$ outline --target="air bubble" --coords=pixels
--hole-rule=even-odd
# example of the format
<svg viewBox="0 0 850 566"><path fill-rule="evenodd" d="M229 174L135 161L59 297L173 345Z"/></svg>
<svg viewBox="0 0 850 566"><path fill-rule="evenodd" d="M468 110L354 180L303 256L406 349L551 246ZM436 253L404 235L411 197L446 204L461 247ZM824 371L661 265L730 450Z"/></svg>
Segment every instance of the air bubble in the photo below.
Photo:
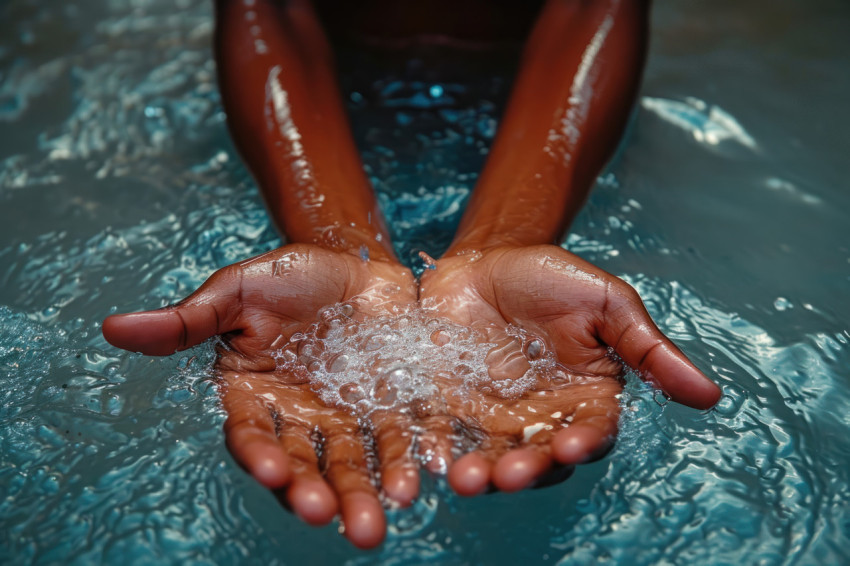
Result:
<svg viewBox="0 0 850 566"><path fill-rule="evenodd" d="M525 348L525 354L529 359L534 360L538 359L544 354L545 347L542 341L538 339L534 339L526 343Z"/></svg>
<svg viewBox="0 0 850 566"><path fill-rule="evenodd" d="M455 375L460 376L464 376L472 374L474 371L469 365L463 364L459 364L454 367L454 371Z"/></svg>
<svg viewBox="0 0 850 566"><path fill-rule="evenodd" d="M363 351L370 352L375 351L385 346L386 343L383 335L379 334L375 334L368 337L363 344Z"/></svg>
<svg viewBox="0 0 850 566"><path fill-rule="evenodd" d="M339 354L327 362L328 371L335 373L339 373L343 371L347 368L349 360L349 356L346 354Z"/></svg>
<svg viewBox="0 0 850 566"><path fill-rule="evenodd" d="M299 343L298 350L299 357L303 359L305 358L309 360L317 358L322 355L322 345L318 342L310 342L307 341Z"/></svg>
<svg viewBox="0 0 850 566"><path fill-rule="evenodd" d="M432 343L438 346L445 346L451 342L451 337L449 333L443 330L437 330L432 332L430 338Z"/></svg>
<svg viewBox="0 0 850 566"><path fill-rule="evenodd" d="M383 406L388 407L394 406L399 397L399 389L400 384L398 379L394 377L395 370L381 376L377 381L373 389L373 397L377 403Z"/></svg>
<svg viewBox="0 0 850 566"><path fill-rule="evenodd" d="M292 351L284 350L281 354L279 360L279 364L277 365L284 364L289 364L295 362L297 358L296 354Z"/></svg>
<svg viewBox="0 0 850 566"><path fill-rule="evenodd" d="M339 387L338 391L341 399L345 402L355 404L364 398L364 394L360 386L355 383L346 383Z"/></svg>
<svg viewBox="0 0 850 566"><path fill-rule="evenodd" d="M446 394L463 396L465 388L481 389L503 397L519 397L542 380L550 383L559 366L540 340L530 340L513 327L479 326L472 329L435 316L432 310L416 307L398 308L398 314L354 320L352 316L357 309L351 304L345 303L321 309L318 322L295 336L274 354L279 371L289 379L307 380L325 404L345 408L358 417L367 416L373 411L391 408L415 414L430 414L444 404L439 388L451 388ZM497 348L508 357L534 358L522 366L509 365L497 381L490 376L487 357ZM398 287L389 285L381 290L386 293L398 293ZM360 304L356 296L348 302Z"/></svg>
<svg viewBox="0 0 850 566"><path fill-rule="evenodd" d="M401 289L398 285L386 285L382 290L382 294L386 297L390 297L399 293Z"/></svg>

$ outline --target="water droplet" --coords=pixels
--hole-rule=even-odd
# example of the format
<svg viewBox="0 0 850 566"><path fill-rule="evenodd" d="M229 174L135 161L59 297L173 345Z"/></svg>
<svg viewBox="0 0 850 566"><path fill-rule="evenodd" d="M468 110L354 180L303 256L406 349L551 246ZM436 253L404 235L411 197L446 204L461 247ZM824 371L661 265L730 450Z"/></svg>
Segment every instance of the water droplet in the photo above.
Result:
<svg viewBox="0 0 850 566"><path fill-rule="evenodd" d="M715 410L721 415L728 418L733 416L740 411L747 399L746 391L737 387L727 385L724 388L723 395L715 407Z"/></svg>
<svg viewBox="0 0 850 566"><path fill-rule="evenodd" d="M373 334L367 338L363 345L363 351L369 352L376 351L380 349L385 345L385 341L384 337L380 334Z"/></svg>
<svg viewBox="0 0 850 566"><path fill-rule="evenodd" d="M354 404L363 399L364 394L360 386L355 383L346 383L339 387L339 394L342 400L348 403Z"/></svg>
<svg viewBox="0 0 850 566"><path fill-rule="evenodd" d="M348 365L349 359L349 355L344 353L337 355L329 360L327 366L329 372L334 373L340 373L344 371Z"/></svg>
<svg viewBox="0 0 850 566"><path fill-rule="evenodd" d="M454 374L460 377L467 376L475 372L473 370L469 365L463 364L459 364L454 367Z"/></svg>
<svg viewBox="0 0 850 566"><path fill-rule="evenodd" d="M396 285L385 285L382 290L382 294L387 297L390 297L400 292L400 287Z"/></svg>
<svg viewBox="0 0 850 566"><path fill-rule="evenodd" d="M329 339L334 332L342 327L342 323L337 319L331 318L328 321L318 324L315 332L315 336L320 339L323 340Z"/></svg>
<svg viewBox="0 0 850 566"><path fill-rule="evenodd" d="M386 407L394 405L398 397L398 391L395 383L386 376L382 376L376 383L372 393L373 398L377 403Z"/></svg>
<svg viewBox="0 0 850 566"><path fill-rule="evenodd" d="M303 341L298 344L298 354L302 361L306 366L312 360L321 356L323 351L323 348L320 342L310 341Z"/></svg>
<svg viewBox="0 0 850 566"><path fill-rule="evenodd" d="M451 337L449 333L443 330L436 330L430 334L430 338L432 343L438 346L445 346L451 342Z"/></svg>
<svg viewBox="0 0 850 566"><path fill-rule="evenodd" d="M387 373L388 378L392 380L395 384L402 384L407 382L413 378L413 373L409 368L405 367L396 368Z"/></svg>
<svg viewBox="0 0 850 566"><path fill-rule="evenodd" d="M540 358L543 354L545 350L545 344L540 340L535 338L525 344L525 355L531 360L535 360Z"/></svg>
<svg viewBox="0 0 850 566"><path fill-rule="evenodd" d="M655 390L653 393L653 399L658 405L662 407L666 406L669 402L670 398L664 391L660 390Z"/></svg>
<svg viewBox="0 0 850 566"><path fill-rule="evenodd" d="M296 354L290 350L284 350L278 355L279 365L293 364L297 359Z"/></svg>

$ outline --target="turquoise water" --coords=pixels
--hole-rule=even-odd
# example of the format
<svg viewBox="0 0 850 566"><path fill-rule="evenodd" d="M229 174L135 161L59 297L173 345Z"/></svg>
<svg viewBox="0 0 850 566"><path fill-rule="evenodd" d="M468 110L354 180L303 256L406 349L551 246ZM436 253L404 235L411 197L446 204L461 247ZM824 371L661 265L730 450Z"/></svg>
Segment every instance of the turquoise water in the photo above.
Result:
<svg viewBox="0 0 850 566"><path fill-rule="evenodd" d="M850 10L843 2L771 3L760 10L730 2L655 3L652 49L639 104L627 139L564 243L566 247L634 284L658 323L726 392L716 411L700 412L669 404L635 381L629 387L619 443L611 454L554 488L466 499L450 495L440 481L427 479L422 498L412 509L391 513L388 541L376 551L356 552L331 526L317 530L299 523L236 466L224 449L208 346L160 360L114 350L99 335L105 314L161 306L183 297L215 269L279 245L254 186L226 134L209 49L212 21L207 2L117 1L73 4L13 1L0 8L0 439L0 563L302 563L475 564L623 562L641 564L833 564L850 562L850 369L850 249L848 66ZM405 259L423 249L435 256L446 244L492 139L516 52L507 45L496 52L456 54L424 50L400 51L378 63L368 51L342 56L343 80L359 145Z"/></svg>

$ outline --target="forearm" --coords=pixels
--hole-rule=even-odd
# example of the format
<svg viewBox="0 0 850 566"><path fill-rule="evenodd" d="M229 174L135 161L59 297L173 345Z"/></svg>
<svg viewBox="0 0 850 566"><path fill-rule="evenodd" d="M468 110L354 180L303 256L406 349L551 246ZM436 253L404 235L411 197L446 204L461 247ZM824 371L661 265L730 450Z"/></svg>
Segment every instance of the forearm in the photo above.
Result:
<svg viewBox="0 0 850 566"><path fill-rule="evenodd" d="M558 239L580 209L598 173L615 150L628 118L638 87L646 49L648 1L630 0L583 1L551 0L543 8L526 46L517 80L495 141L449 252L455 253L472 248L480 249L506 243L524 245L552 243Z"/></svg>
<svg viewBox="0 0 850 566"><path fill-rule="evenodd" d="M353 140L335 76L332 51L308 0L217 0L215 48L220 88L231 134L243 158L258 182L273 220L291 242L314 243L334 249L356 251L364 245L373 259L394 259L390 241L370 184L364 172Z"/></svg>

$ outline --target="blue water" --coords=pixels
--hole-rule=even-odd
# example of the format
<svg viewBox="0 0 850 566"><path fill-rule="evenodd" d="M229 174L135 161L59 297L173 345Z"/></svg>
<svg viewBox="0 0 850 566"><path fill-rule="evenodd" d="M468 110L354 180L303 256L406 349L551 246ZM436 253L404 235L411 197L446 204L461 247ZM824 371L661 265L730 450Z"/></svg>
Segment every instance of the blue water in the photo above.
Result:
<svg viewBox="0 0 850 566"><path fill-rule="evenodd" d="M159 360L113 350L101 338L99 324L107 313L157 307L182 298L217 268L280 245L259 198L226 133L210 55L211 15L207 2L151 0L68 3L14 0L0 7L0 474L0 563L221 563L477 564L618 562L641 564L834 564L850 562L850 325L850 200L848 163L850 7L838 1L773 4L757 13L735 1L656 2L652 46L640 102L625 142L563 245L635 285L659 325L725 389L716 411L700 412L669 404L639 383L630 381L618 445L610 455L552 488L463 500L450 494L440 480L429 480L414 508L391 513L388 541L374 552L355 551L331 526L317 530L299 523L236 466L224 448L209 346ZM420 249L436 256L446 245L494 134L517 51L509 45L494 52L453 54L428 49L400 51L378 63L368 51L342 56L343 82L359 144L403 257L412 262Z"/></svg>

